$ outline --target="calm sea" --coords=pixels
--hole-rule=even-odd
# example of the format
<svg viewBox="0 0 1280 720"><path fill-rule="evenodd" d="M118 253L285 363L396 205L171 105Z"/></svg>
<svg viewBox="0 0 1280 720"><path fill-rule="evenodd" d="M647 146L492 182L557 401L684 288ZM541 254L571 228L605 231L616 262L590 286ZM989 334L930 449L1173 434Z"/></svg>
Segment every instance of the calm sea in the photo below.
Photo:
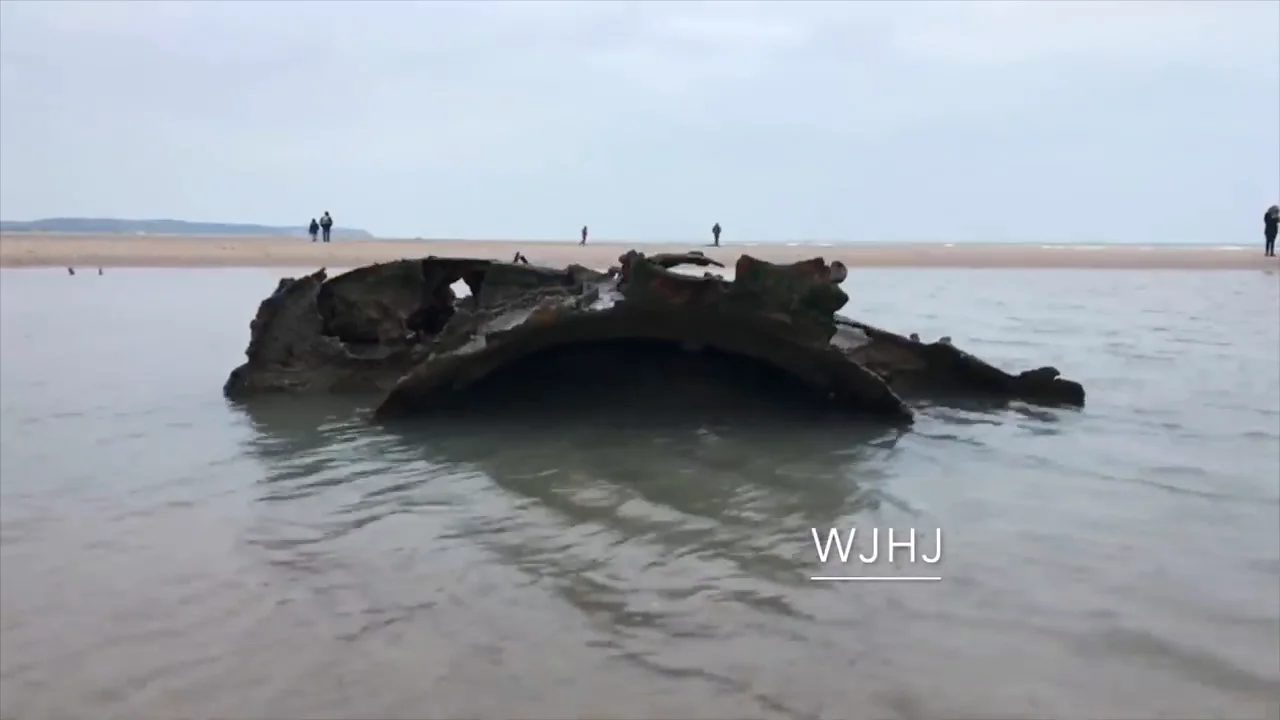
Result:
<svg viewBox="0 0 1280 720"><path fill-rule="evenodd" d="M112 270L68 276L62 270L0 270L0 716L8 718L1099 718L1266 718L1280 713L1280 280L1263 272L858 270L847 283L851 316L930 339L941 335L1012 370L1053 363L1090 392L1086 409L926 407L912 431L673 422L633 426L568 421L462 429L372 426L363 418L369 399L279 399L235 407L221 398L220 385L241 359L254 309L281 273L262 270ZM819 563L811 533L852 527L942 530L943 558L934 566ZM940 576L934 582L812 582L810 575L851 573Z"/></svg>

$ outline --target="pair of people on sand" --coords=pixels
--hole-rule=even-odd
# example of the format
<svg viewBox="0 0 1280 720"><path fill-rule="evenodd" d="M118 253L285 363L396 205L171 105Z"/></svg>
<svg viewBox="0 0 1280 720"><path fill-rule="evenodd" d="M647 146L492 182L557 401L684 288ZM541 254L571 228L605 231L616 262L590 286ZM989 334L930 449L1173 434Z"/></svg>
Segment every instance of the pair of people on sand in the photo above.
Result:
<svg viewBox="0 0 1280 720"><path fill-rule="evenodd" d="M312 242L316 242L318 234L323 233L323 242L327 243L330 242L331 232L333 221L328 211L325 211L318 222L314 217L311 221L309 227L309 232Z"/></svg>
<svg viewBox="0 0 1280 720"><path fill-rule="evenodd" d="M720 243L721 228L718 222L712 227L713 240L716 247L719 247ZM580 245L584 247L587 243L588 237L588 227L584 225L581 230L581 238Z"/></svg>

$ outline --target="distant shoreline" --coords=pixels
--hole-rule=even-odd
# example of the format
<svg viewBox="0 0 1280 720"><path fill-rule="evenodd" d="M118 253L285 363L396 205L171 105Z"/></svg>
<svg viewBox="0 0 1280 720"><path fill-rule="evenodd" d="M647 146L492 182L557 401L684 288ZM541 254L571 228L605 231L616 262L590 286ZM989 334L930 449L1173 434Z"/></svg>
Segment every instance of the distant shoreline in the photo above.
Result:
<svg viewBox="0 0 1280 720"><path fill-rule="evenodd" d="M733 239L725 241L725 247L918 247L1026 247L1082 249L1137 248L1161 249L1178 248L1237 248L1248 249L1261 247L1262 243L1221 243L1187 242L1146 243L1116 241L1096 241L1084 243L1029 240L952 241L916 240L884 241L814 239L766 241ZM190 232L180 233L132 232L69 232L10 230L0 230L0 238L43 240L127 240L172 239L199 241L221 241L236 240L253 242L274 241L310 241L306 232L265 234L225 234ZM578 239L562 237L508 239L475 237L461 238L437 237L369 237L345 238L341 242L416 243L492 243L513 244L525 243L578 246ZM590 245L630 246L659 245L699 246L711 244L708 238L645 240L591 236Z"/></svg>
<svg viewBox="0 0 1280 720"><path fill-rule="evenodd" d="M85 266L89 267L350 267L408 257L455 256L508 260L519 250L534 264L559 265L578 263L593 267L609 267L630 246L648 253L700 250L730 266L744 252L772 262L789 262L819 256L844 262L851 267L903 268L1124 269L1280 270L1280 261L1262 256L1262 246L1246 246L1054 244L1048 243L750 243L728 243L717 249L704 243L597 241L582 247L575 242L542 240L336 240L328 245L294 237L199 236L112 234L85 235L52 233L0 233L0 268Z"/></svg>

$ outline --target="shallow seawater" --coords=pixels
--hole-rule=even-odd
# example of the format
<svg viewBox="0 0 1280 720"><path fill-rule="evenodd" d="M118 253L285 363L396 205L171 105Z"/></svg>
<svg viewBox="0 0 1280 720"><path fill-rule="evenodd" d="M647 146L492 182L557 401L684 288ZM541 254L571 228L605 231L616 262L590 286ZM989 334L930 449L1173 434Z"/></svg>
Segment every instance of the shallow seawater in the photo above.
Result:
<svg viewBox="0 0 1280 720"><path fill-rule="evenodd" d="M104 276L26 269L0 273L0 717L311 717L564 718L1276 717L1280 704L1280 278L1260 272L853 271L847 315L927 339L942 336L1011 370L1052 363L1090 391L1086 409L924 407L914 428L761 426L719 422L556 422L447 428L367 423L368 399L274 399L236 407L220 397L221 382L242 357L252 313L282 273L268 270L108 270ZM810 531L855 527L942 532L943 557L936 565L819 563ZM940 575L937 582L813 583L811 575Z"/></svg>

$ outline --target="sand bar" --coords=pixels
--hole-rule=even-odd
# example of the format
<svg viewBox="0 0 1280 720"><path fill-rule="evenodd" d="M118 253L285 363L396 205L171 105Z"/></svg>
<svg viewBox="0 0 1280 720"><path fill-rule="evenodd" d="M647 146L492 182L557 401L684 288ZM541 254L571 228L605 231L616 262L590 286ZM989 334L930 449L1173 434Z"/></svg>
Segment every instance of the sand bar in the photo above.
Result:
<svg viewBox="0 0 1280 720"><path fill-rule="evenodd" d="M101 235L66 235L35 233L0 234L0 267L323 267L342 268L409 257L456 256L510 260L518 250L534 264L559 265L577 263L602 269L616 263L617 256L632 246L647 253L699 250L729 265L742 253L780 263L821 256L854 267L909 268L1252 269L1280 269L1280 259L1263 257L1262 248L1199 247L1085 246L1018 244L851 244L847 245L727 244L720 248L690 244L609 242L581 246L572 242L429 240L380 240L313 243L305 239L281 237L217 237Z"/></svg>

